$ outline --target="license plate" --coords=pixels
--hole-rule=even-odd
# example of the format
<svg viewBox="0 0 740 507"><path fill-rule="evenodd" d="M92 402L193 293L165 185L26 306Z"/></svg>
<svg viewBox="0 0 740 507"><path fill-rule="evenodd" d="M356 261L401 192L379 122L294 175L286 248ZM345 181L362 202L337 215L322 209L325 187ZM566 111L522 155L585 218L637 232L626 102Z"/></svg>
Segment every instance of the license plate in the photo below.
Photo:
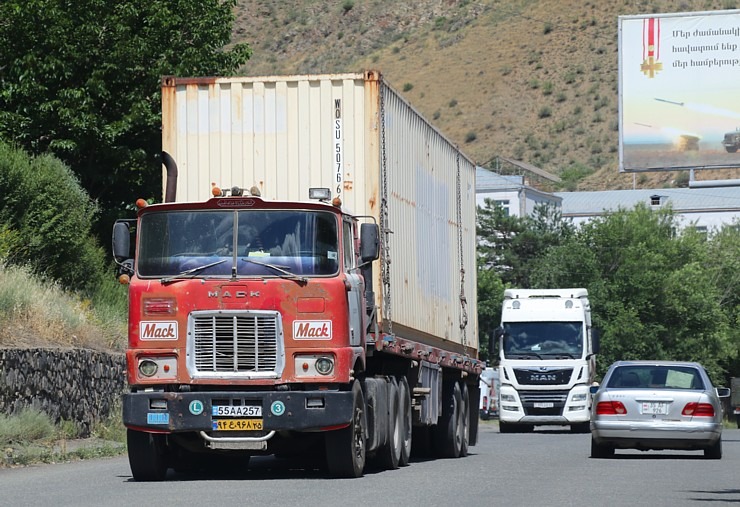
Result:
<svg viewBox="0 0 740 507"><path fill-rule="evenodd" d="M258 417L262 417L262 406L212 406L212 415L215 417L244 417L249 418Z"/></svg>
<svg viewBox="0 0 740 507"><path fill-rule="evenodd" d="M660 415L664 415L668 414L668 403L664 402L642 402L642 414Z"/></svg>
<svg viewBox="0 0 740 507"><path fill-rule="evenodd" d="M212 429L215 431L258 431L263 429L263 419L219 419L217 420L213 420L213 424Z"/></svg>
<svg viewBox="0 0 740 507"><path fill-rule="evenodd" d="M533 404L534 408L552 408L554 407L554 403L552 402L536 402Z"/></svg>

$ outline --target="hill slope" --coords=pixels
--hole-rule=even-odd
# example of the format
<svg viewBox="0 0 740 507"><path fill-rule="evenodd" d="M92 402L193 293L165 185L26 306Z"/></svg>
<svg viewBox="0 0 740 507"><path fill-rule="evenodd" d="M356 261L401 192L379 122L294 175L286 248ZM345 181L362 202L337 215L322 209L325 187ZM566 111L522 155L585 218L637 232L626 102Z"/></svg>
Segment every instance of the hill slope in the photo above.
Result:
<svg viewBox="0 0 740 507"><path fill-rule="evenodd" d="M272 2L268 0L238 0L234 40L250 42L255 54L242 71L247 75L355 72L375 68L425 116L479 164L489 166L499 155L527 162L554 174L594 172L578 183L578 189L587 190L673 186L687 174L668 173L618 174L617 16L655 12L679 12L736 8L734 0L681 1L677 0L616 0L609 2L593 0L417 0L408 3L391 0L306 0L299 2ZM740 178L739 170L697 171L695 179Z"/></svg>

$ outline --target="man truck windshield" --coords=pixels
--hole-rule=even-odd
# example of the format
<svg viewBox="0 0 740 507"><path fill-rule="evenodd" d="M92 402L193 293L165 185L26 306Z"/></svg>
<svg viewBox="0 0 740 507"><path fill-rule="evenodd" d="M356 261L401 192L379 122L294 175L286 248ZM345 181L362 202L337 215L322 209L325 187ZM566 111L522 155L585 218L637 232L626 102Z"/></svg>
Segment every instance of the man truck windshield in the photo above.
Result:
<svg viewBox="0 0 740 507"><path fill-rule="evenodd" d="M315 211L292 210L193 210L181 211L155 212L143 215L140 222L138 264L138 274L142 277L213 276L234 276L334 275L338 270L339 260L337 225L337 219L332 213Z"/></svg>
<svg viewBox="0 0 740 507"><path fill-rule="evenodd" d="M503 347L504 357L508 359L524 359L534 357L546 357L551 359L558 356L565 358L581 358L583 353L583 325L579 322L513 322L504 324Z"/></svg>

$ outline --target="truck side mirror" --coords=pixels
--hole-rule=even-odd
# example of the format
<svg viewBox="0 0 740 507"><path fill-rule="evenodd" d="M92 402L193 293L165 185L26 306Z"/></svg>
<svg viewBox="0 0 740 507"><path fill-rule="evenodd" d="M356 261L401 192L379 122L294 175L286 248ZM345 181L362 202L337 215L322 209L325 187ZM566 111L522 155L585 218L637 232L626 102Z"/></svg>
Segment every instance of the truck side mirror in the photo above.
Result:
<svg viewBox="0 0 740 507"><path fill-rule="evenodd" d="M598 354L600 350L600 329L598 328L593 328L591 329L592 341L592 350L593 354Z"/></svg>
<svg viewBox="0 0 740 507"><path fill-rule="evenodd" d="M130 230L129 225L125 222L118 221L113 225L112 248L112 252L115 259L119 263L130 258Z"/></svg>
<svg viewBox="0 0 740 507"><path fill-rule="evenodd" d="M379 256L379 229L377 224L373 223L362 223L360 231L360 256L362 263L377 260Z"/></svg>

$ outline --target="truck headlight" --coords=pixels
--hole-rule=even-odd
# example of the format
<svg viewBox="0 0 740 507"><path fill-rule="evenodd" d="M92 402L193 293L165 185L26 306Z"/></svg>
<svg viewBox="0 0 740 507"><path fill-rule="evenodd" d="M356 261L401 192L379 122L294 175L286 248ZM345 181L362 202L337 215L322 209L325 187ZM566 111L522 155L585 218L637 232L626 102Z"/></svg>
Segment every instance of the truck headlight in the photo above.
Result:
<svg viewBox="0 0 740 507"><path fill-rule="evenodd" d="M571 400L574 402L585 401L587 398L587 393L579 393L573 395Z"/></svg>
<svg viewBox="0 0 740 507"><path fill-rule="evenodd" d="M516 400L515 396L510 394L501 394L501 401L504 402L515 402Z"/></svg>
<svg viewBox="0 0 740 507"><path fill-rule="evenodd" d="M333 368L333 362L330 358L326 357L321 357L316 360L315 367L318 373L324 375L328 375L332 372Z"/></svg>
<svg viewBox="0 0 740 507"><path fill-rule="evenodd" d="M139 362L138 368L141 375L146 377L150 377L154 376L157 372L158 366L156 362L150 359L144 359Z"/></svg>

